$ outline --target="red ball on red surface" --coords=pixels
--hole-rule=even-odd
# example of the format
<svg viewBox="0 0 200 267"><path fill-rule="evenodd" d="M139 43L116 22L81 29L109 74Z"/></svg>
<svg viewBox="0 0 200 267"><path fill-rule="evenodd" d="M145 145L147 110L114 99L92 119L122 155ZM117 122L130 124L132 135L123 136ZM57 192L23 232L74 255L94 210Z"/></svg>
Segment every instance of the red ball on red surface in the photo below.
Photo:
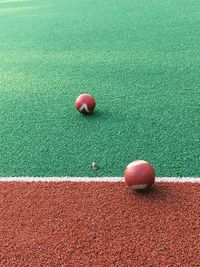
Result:
<svg viewBox="0 0 200 267"><path fill-rule="evenodd" d="M154 183L156 174L151 164L146 161L142 160L136 160L129 164L126 168L124 174L125 181L128 186L133 190L140 191L147 191Z"/></svg>
<svg viewBox="0 0 200 267"><path fill-rule="evenodd" d="M75 103L76 109L81 113L87 115L93 113L93 112L95 108L96 104L95 100L93 96L89 94L82 94L76 99Z"/></svg>

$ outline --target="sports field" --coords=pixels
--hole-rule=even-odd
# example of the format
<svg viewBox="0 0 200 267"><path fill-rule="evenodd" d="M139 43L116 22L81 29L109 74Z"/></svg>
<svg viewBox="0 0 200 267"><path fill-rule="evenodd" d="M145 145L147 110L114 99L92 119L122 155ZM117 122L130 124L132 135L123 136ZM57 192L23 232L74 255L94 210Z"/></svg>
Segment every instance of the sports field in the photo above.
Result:
<svg viewBox="0 0 200 267"><path fill-rule="evenodd" d="M0 266L68 266L72 267L87 266L98 267L113 266L148 267L167 266L200 267L200 90L200 0L101 0L40 0L0 0L0 212ZM123 181L123 173L126 166L132 161L138 159L146 160L153 165L157 176L155 188L147 195L132 194ZM93 94L97 104L93 115L85 116L76 111L74 101L82 93ZM97 171L91 168L92 161L97 163Z"/></svg>

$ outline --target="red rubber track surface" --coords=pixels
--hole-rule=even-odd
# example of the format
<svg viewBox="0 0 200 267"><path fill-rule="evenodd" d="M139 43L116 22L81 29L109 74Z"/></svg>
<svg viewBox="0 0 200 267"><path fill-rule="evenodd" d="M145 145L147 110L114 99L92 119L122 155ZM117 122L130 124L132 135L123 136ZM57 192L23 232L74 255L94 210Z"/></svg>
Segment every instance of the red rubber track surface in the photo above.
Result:
<svg viewBox="0 0 200 267"><path fill-rule="evenodd" d="M90 266L94 267L115 266L126 266L135 267L150 266L154 267L161 266L178 266L185 267L200 266L200 184L187 184L158 183L151 192L144 194L132 193L124 183L75 183L71 182L53 183L6 183L0 182L0 266L35 266L73 266Z"/></svg>

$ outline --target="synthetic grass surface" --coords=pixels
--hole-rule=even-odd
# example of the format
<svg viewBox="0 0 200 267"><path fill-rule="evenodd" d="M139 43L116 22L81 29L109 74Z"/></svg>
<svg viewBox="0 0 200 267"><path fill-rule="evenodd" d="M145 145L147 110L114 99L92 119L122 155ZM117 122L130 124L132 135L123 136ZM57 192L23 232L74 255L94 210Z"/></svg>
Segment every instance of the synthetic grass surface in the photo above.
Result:
<svg viewBox="0 0 200 267"><path fill-rule="evenodd" d="M134 159L142 159L150 161L154 165L158 176L199 176L200 144L199 124L200 92L200 26L200 5L199 1L161 1L157 0L143 1L139 0L123 1L98 1L80 0L56 1L0 1L0 176L121 176L126 165ZM74 102L77 96L83 92L92 93L97 101L96 113L90 117L84 117L75 111ZM91 170L90 165L95 161L100 168L95 172Z"/></svg>

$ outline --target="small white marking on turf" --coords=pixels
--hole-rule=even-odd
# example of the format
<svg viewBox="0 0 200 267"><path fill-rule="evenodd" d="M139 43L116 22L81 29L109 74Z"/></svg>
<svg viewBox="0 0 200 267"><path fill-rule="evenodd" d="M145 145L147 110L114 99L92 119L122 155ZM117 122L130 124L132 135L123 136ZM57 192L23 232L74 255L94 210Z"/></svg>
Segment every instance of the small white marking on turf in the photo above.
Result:
<svg viewBox="0 0 200 267"><path fill-rule="evenodd" d="M124 182L124 178L122 177L66 177L27 177L24 176L20 177L0 177L0 182ZM200 183L200 177L156 177L155 182L162 182L181 183Z"/></svg>

